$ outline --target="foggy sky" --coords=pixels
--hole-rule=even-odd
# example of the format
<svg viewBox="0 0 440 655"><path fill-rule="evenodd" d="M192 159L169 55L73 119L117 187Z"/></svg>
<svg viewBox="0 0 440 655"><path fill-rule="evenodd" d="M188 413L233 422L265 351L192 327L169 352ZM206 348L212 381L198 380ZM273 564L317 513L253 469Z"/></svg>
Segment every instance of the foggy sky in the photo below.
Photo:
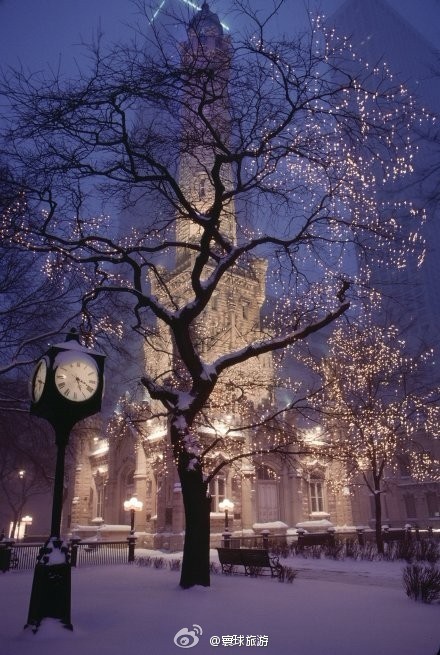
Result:
<svg viewBox="0 0 440 655"><path fill-rule="evenodd" d="M81 42L90 42L100 28L107 42L115 42L130 33L126 24L136 22L137 9L134 4L125 0L0 0L0 65L17 67L20 61L27 69L34 71L48 68L74 71L76 58L81 58L83 51L80 46ZM440 0L387 0L390 4L436 47L440 48ZM346 0L287 0L284 8L275 22L275 27L281 33L287 31L295 32L297 27L304 25L307 7L318 8L328 16ZM233 33L235 19L230 11L230 0L211 0L210 5L230 27ZM253 0L254 7L267 7L272 0ZM165 0L169 4L180 0ZM200 5L202 0L196 0Z"/></svg>

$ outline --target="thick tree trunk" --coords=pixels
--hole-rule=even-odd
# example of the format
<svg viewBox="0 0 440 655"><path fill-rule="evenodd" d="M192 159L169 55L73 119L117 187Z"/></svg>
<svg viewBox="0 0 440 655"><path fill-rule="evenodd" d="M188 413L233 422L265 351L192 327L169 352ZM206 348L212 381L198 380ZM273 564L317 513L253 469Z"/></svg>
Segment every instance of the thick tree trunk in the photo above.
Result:
<svg viewBox="0 0 440 655"><path fill-rule="evenodd" d="M170 429L174 456L177 466L181 485L185 516L185 538L180 582L180 586L186 589L197 585L210 586L210 516L211 500L207 492L207 484L204 480L199 453L198 438L190 434L190 426L182 421L182 415L171 422Z"/></svg>
<svg viewBox="0 0 440 655"><path fill-rule="evenodd" d="M210 514L211 500L207 495L206 486L199 471L181 471L180 476L185 513L186 529L180 582L180 586L186 589L196 585L210 586L210 562L209 558L210 546Z"/></svg>

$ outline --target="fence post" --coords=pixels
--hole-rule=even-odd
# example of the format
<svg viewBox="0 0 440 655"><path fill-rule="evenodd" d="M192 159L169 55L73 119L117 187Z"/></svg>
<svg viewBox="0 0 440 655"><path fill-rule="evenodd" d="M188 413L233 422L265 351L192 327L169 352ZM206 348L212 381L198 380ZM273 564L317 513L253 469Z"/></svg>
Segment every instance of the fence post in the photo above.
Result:
<svg viewBox="0 0 440 655"><path fill-rule="evenodd" d="M128 563L133 563L135 560L135 546L137 538L133 535L131 535L127 538L128 544Z"/></svg>
<svg viewBox="0 0 440 655"><path fill-rule="evenodd" d="M230 548L231 533L227 530L225 530L222 535L223 539L223 547L226 548Z"/></svg>
<svg viewBox="0 0 440 655"><path fill-rule="evenodd" d="M365 546L365 533L364 535L365 529L362 527L357 527L356 530L358 542L359 546L361 547Z"/></svg>
<svg viewBox="0 0 440 655"><path fill-rule="evenodd" d="M329 536L329 546L331 547L335 546L336 542L335 538L336 530L334 526L331 526L327 528L327 533Z"/></svg>
<svg viewBox="0 0 440 655"><path fill-rule="evenodd" d="M264 529L261 533L262 534L263 548L263 549L268 550L269 548L269 538L270 532L268 529Z"/></svg>
<svg viewBox="0 0 440 655"><path fill-rule="evenodd" d="M72 567L76 567L77 565L78 547L78 545L81 541L82 540L78 537L72 537L70 540L70 553L71 551L70 562Z"/></svg>

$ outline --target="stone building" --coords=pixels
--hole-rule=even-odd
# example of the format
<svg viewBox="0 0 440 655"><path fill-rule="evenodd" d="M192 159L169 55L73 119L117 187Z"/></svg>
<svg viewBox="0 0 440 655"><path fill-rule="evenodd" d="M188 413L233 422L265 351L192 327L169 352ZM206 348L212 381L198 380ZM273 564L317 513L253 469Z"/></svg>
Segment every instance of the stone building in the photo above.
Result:
<svg viewBox="0 0 440 655"><path fill-rule="evenodd" d="M126 411L140 411L153 402L150 398L132 396L121 403L108 423L91 422L86 437L78 439L76 470L68 501L70 510L64 514L68 529L84 536L104 523L107 535L127 531L129 519L123 509L123 502L134 494L143 502L143 509L136 517L136 528L141 542L150 547L178 550L183 545L184 515L179 480L168 443L166 419L156 418L128 422L123 420ZM237 534L249 535L267 528L278 532L301 525L311 529L372 524L373 512L368 495L362 494L353 495L333 482L344 477L336 465L328 466L315 457L293 456L288 459L274 453L238 459L234 464L223 467L210 483L212 500L211 531L213 544L218 544L224 529L224 513L220 511L220 502L226 498L235 503L228 527ZM266 261L252 260L246 268L236 269L223 279L197 328L206 360L222 352L222 348L240 348L249 333L255 338L261 329L266 293ZM182 58L194 56L203 41L203 51L220 63L217 83L225 104L218 116L219 129L228 131L227 69L230 56L230 42L218 19L205 2L188 27L188 39L182 50ZM384 518L387 523L400 526L408 520L431 524L439 522L438 483L423 488L406 475L403 464L400 475L389 483ZM230 403L228 411L254 412L274 404L274 369L271 355L267 354L252 366L243 367L236 376L247 389L247 403ZM179 181L201 212L211 199L207 173L209 166L206 153L186 151L182 153L179 165ZM193 255L190 249L181 249L172 268L162 272L175 297L185 299ZM173 349L170 335L164 330L143 349L143 364L159 371L167 369L166 358L172 358ZM211 411L208 423L200 429L202 439L224 434L235 417L224 412L220 402ZM236 452L247 452L254 440L265 435L235 432L234 436ZM178 218L176 227L177 239L187 242L196 236L194 224ZM235 241L235 208L232 200L223 218L223 230ZM226 456L219 447L211 452L213 469ZM151 279L153 291L160 295L161 291ZM226 188L233 182L231 178L222 180ZM415 509L414 496L420 501L420 509ZM228 389L226 378L222 390Z"/></svg>
<svg viewBox="0 0 440 655"><path fill-rule="evenodd" d="M140 421L137 429L121 420L117 410L108 425L90 424L87 438L78 439L78 454L69 515L69 528L85 534L105 522L108 531L118 532L118 526L129 523L122 502L134 494L144 503L143 511L136 516L136 528L147 546L174 549L181 548L184 530L184 514L178 476L167 441L167 424L162 418ZM219 542L224 526L224 515L219 506L226 497L235 504L230 517L230 528L235 532L249 534L268 525L279 531L305 521L339 525L352 524L350 499L339 492L333 492L328 484L332 472L314 458L283 458L275 454L245 458L223 468L212 480L209 487L212 500L212 540ZM222 279L197 328L205 358L208 362L226 349L239 348L261 333L262 313L266 297L265 281L267 264L263 259L254 259L245 267L235 269ZM204 2L201 10L189 24L187 41L182 48L183 58L211 56L217 68L218 95L223 98L222 111L217 111L215 121L224 134L228 129L227 73L231 53L229 37L225 34L218 18ZM269 353L235 371L234 388L246 389L246 402L229 403L229 411L250 414L273 403L274 378L272 357ZM201 212L210 202L211 186L208 182L209 156L204 152L182 152L179 167L179 182ZM185 300L194 256L191 250L182 248L171 271L161 271L174 297ZM158 373L168 368L166 358L172 358L171 337L165 330L144 347L145 363ZM226 432L234 417L223 414L220 399L218 407L211 409L208 424L201 428L201 439ZM232 200L224 215L223 230L232 241L236 241L235 208ZM176 238L183 242L191 242L197 227L180 217L176 226ZM256 438L265 439L265 435L236 433L234 435L236 453L247 452ZM220 448L212 451L212 468L216 467L226 455ZM226 188L232 184L232 171L227 171L223 182ZM227 393L228 382L227 375L220 385L220 394ZM152 292L161 295L159 286L152 280ZM140 399L140 405L152 403L151 399ZM101 432L103 428L109 435L106 439Z"/></svg>

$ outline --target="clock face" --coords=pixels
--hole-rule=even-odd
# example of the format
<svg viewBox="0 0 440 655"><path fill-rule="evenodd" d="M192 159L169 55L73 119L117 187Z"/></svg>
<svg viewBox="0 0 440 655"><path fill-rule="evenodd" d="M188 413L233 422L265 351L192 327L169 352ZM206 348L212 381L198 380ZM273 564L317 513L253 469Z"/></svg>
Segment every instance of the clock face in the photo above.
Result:
<svg viewBox="0 0 440 655"><path fill-rule="evenodd" d="M61 364L56 368L55 375L55 384L58 391L64 398L76 402L82 402L88 400L96 393L98 386L98 373L96 364L92 358L83 355L79 355L69 361Z"/></svg>
<svg viewBox="0 0 440 655"><path fill-rule="evenodd" d="M35 403L39 401L42 395L44 388L46 380L47 374L47 362L43 359L38 362L32 380L31 390L32 394L32 399Z"/></svg>

